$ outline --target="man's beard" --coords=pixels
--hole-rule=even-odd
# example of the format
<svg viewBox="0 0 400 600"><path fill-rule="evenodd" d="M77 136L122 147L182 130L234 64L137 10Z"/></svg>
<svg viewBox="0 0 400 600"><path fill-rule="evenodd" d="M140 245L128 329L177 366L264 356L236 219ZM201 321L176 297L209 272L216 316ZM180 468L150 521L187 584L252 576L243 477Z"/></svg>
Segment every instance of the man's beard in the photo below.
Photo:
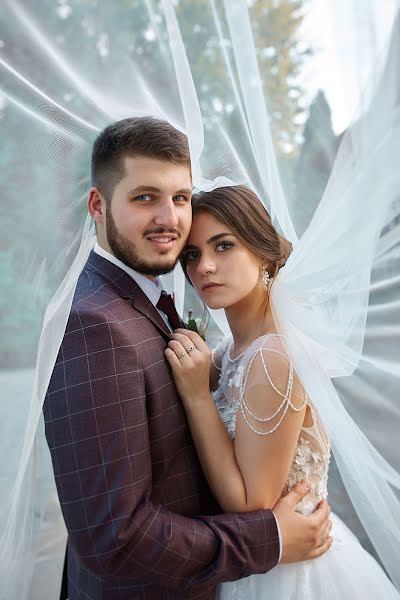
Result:
<svg viewBox="0 0 400 600"><path fill-rule="evenodd" d="M136 250L134 243L122 236L118 230L109 208L107 211L106 228L107 241L115 257L120 260L129 267L141 274L155 276L167 274L173 270L178 261L178 256L167 263L149 263L139 256ZM164 228L158 228L151 233L171 233ZM177 233L174 229L175 235Z"/></svg>

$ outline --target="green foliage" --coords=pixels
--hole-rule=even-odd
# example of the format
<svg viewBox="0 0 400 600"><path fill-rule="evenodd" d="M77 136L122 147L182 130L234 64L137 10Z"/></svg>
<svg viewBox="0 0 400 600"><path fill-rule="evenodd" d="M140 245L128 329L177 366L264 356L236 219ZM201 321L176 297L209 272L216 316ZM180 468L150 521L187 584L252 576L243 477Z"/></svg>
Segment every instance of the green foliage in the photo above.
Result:
<svg viewBox="0 0 400 600"><path fill-rule="evenodd" d="M257 0L252 3L251 13L260 70L267 102L272 119L271 123L272 133L278 153L294 156L298 153L298 149L302 142L302 132L305 108L302 102L303 90L299 82L299 76L304 65L304 61L312 54L312 50L298 39L298 31L305 16L305 2L300 0L282 0L278 3L274 0Z"/></svg>

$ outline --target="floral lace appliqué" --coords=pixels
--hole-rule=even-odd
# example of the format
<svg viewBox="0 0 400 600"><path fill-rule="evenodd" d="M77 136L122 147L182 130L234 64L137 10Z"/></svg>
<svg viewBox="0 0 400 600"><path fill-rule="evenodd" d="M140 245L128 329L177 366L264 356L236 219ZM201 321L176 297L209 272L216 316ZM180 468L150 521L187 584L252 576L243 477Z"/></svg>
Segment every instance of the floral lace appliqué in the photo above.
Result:
<svg viewBox="0 0 400 600"><path fill-rule="evenodd" d="M291 467L289 472L288 479L283 492L285 494L297 483L306 478L311 484L311 488L310 493L297 505L297 510L304 514L308 514L314 510L316 503L323 498L327 498L327 490L328 472L330 457L330 453L329 449L323 452L313 449L311 441L301 436L298 442Z"/></svg>
<svg viewBox="0 0 400 600"><path fill-rule="evenodd" d="M241 383L244 371L244 366L240 365L236 370L234 374L229 380L228 384L230 387L234 386L239 389Z"/></svg>

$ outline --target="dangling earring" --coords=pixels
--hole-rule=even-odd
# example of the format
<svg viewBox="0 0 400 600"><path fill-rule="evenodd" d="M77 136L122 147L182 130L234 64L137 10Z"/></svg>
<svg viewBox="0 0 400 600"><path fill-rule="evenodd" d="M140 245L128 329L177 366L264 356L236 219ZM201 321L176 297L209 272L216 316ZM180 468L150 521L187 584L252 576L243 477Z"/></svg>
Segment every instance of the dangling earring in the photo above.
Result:
<svg viewBox="0 0 400 600"><path fill-rule="evenodd" d="M262 268L260 278L263 286L266 291L268 290L268 285L270 280L270 276L266 266L265 264Z"/></svg>

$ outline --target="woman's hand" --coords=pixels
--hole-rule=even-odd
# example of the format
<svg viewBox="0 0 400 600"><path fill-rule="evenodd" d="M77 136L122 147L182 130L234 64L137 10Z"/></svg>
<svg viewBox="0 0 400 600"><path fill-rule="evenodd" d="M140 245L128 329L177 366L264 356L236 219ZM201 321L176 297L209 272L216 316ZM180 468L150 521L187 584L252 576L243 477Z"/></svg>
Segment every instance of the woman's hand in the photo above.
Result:
<svg viewBox="0 0 400 600"><path fill-rule="evenodd" d="M206 344L196 332L185 329L178 329L172 334L172 338L165 351L165 355L170 365L178 392L183 402L187 404L195 402L200 402L210 398L209 382L211 359L211 352Z"/></svg>

